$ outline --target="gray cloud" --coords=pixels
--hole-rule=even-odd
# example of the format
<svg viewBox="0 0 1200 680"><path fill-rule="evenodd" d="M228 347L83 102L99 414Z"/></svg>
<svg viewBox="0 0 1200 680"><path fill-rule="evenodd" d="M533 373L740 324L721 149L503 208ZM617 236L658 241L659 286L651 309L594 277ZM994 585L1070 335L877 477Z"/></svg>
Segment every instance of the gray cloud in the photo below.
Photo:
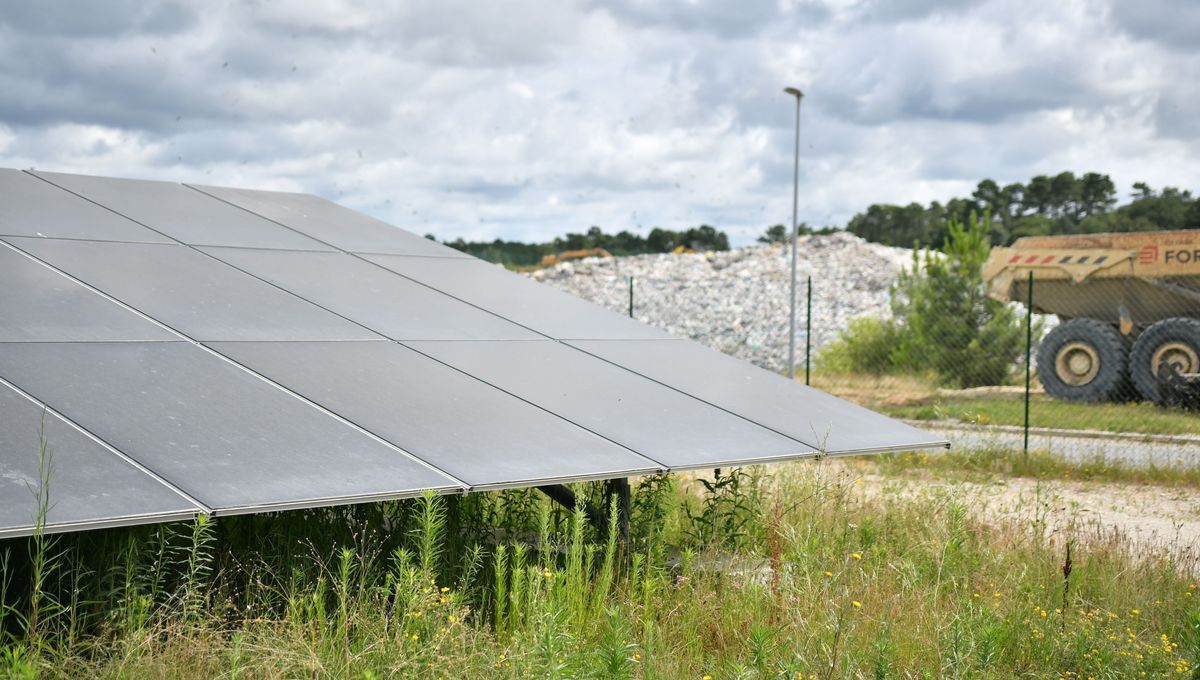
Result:
<svg viewBox="0 0 1200 680"><path fill-rule="evenodd" d="M780 89L793 84L806 90L802 136L802 220L837 225L872 202L944 199L967 192L979 177L1011 182L1062 169L1109 172L1122 186L1136 180L1200 187L1200 57L1192 40L1200 12L1190 0L1155 0L1151 3L1045 3L1038 0L773 0L765 2L616 2L308 0L192 3L111 1L15 3L0 19L0 165L315 191L419 232L473 238L539 238L596 224L612 229L717 224L742 241L789 216L793 106Z"/></svg>
<svg viewBox="0 0 1200 680"><path fill-rule="evenodd" d="M1193 2L1178 2L1171 0L1141 0L1135 3L1124 0L1114 0L1111 7L1112 16L1116 24L1129 35L1153 43L1166 45L1194 53L1200 52L1200 4Z"/></svg>

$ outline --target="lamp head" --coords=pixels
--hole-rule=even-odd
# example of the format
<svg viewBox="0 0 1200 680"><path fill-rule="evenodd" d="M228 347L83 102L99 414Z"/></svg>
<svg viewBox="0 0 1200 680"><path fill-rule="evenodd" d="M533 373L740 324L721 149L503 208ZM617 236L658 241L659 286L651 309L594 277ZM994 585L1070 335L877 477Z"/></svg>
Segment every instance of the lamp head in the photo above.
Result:
<svg viewBox="0 0 1200 680"><path fill-rule="evenodd" d="M803 93L799 89L792 87L788 87L784 89L784 92L795 97L799 98L803 97Z"/></svg>

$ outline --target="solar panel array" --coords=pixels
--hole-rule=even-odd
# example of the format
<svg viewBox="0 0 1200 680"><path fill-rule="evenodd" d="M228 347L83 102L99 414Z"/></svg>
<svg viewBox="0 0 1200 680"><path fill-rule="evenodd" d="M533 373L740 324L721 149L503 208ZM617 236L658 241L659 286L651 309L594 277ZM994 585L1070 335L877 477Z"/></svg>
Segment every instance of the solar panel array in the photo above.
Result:
<svg viewBox="0 0 1200 680"><path fill-rule="evenodd" d="M328 201L309 195L0 169L0 537L27 534L34 529L39 483L50 478L47 530L66 530L173 520L199 513L234 514L410 497L429 490L448 493L518 487L839 454L946 446L929 434L658 330Z"/></svg>

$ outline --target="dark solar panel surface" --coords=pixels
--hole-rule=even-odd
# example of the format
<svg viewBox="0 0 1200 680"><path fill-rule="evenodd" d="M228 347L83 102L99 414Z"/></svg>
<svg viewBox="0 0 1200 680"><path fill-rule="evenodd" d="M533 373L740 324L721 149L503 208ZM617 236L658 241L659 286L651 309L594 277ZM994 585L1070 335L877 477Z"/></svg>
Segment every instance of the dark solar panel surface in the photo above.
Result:
<svg viewBox="0 0 1200 680"><path fill-rule="evenodd" d="M812 455L926 448L946 444L926 433L702 347L314 196L0 169L0 537L31 532L28 510L43 425L61 477L52 530L164 521L200 512L227 514L408 497L429 490L452 493L781 460Z"/></svg>

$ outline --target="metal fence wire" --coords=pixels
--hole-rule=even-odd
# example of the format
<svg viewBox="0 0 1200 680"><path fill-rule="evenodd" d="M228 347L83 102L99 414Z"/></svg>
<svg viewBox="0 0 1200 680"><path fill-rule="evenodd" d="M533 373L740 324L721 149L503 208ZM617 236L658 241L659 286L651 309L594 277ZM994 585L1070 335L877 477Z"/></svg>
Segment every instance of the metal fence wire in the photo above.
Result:
<svg viewBox="0 0 1200 680"><path fill-rule="evenodd" d="M1200 463L1200 268L1163 271L1167 247L1160 244L1156 255L1122 242L1046 243L983 250L974 258L945 253L908 254L903 264L855 260L851 268L835 248L827 258L820 254L839 236L802 242L803 261L797 292L796 378L838 396L946 436L956 449L1047 453L1080 462L1169 466ZM763 247L736 252L597 260L534 276L681 336L687 336L786 376L788 316L786 249Z"/></svg>

